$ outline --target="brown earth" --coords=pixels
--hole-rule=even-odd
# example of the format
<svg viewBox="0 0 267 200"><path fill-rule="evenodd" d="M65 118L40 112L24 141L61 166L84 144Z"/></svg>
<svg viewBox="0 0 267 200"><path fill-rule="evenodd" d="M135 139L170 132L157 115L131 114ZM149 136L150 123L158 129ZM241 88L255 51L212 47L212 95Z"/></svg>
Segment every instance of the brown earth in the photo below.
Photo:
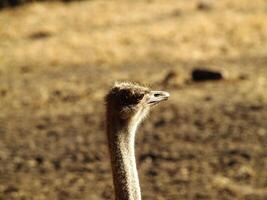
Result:
<svg viewBox="0 0 267 200"><path fill-rule="evenodd" d="M112 182L105 136L103 95L115 80L128 80L141 82L155 89L164 89L171 93L170 100L156 107L140 129L137 138L137 159L143 199L190 200L267 200L267 25L267 4L265 0L233 0L212 1L208 4L194 0L166 1L156 0L138 1L89 1L66 4L56 3L38 3L0 12L0 200L19 199L32 200L75 199L112 199ZM199 83L191 82L190 73L196 67L206 67L224 72L225 80Z"/></svg>

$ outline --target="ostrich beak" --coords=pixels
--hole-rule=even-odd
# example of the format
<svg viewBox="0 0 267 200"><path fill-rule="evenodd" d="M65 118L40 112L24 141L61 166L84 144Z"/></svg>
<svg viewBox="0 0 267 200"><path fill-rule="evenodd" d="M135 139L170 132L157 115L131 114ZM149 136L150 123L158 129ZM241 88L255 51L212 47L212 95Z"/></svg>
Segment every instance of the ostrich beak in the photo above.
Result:
<svg viewBox="0 0 267 200"><path fill-rule="evenodd" d="M153 105L158 104L160 102L167 100L170 95L168 92L162 91L151 91L150 94L149 101L148 99L148 104Z"/></svg>

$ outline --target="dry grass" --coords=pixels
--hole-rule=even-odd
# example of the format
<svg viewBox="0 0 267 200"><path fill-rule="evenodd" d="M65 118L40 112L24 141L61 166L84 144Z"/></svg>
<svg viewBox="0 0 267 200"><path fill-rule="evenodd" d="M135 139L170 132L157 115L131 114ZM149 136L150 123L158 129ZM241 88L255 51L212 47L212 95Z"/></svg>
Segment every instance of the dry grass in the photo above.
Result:
<svg viewBox="0 0 267 200"><path fill-rule="evenodd" d="M33 4L11 11L2 11L1 16L1 29L0 36L2 40L1 47L5 49L1 54L2 66L11 65L29 65L29 63L45 66L52 66L90 63L100 65L118 65L127 61L129 53L138 60L153 56L167 57L169 61L184 60L208 60L222 56L232 58L245 54L252 55L256 52L266 53L267 26L266 15L263 8L267 6L264 1L258 1L254 3L254 10L249 1L242 0L235 3L228 1L215 2L214 9L209 12L201 11L196 11L196 1L154 1L150 3L142 1L133 2L123 1L103 1L81 2L64 5L60 3ZM31 35L42 33L48 34L42 39L31 39Z"/></svg>

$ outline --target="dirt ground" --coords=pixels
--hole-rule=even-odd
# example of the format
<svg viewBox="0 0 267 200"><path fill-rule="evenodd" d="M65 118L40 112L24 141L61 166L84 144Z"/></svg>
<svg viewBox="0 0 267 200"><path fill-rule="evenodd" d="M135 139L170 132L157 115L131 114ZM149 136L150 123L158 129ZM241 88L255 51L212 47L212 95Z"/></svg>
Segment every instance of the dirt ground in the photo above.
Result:
<svg viewBox="0 0 267 200"><path fill-rule="evenodd" d="M105 134L104 107L103 96L115 80L131 80L149 85L154 89L163 89L171 93L171 98L154 109L138 131L136 147L137 160L143 200L267 200L267 22L267 4L265 0L227 0L204 2L193 0L102 1L94 0L67 4L57 3L37 3L0 11L0 200L41 200L112 199L113 194L111 174ZM191 70L197 67L202 67L218 70L224 74L225 80L219 81L195 82L190 79ZM175 75L168 78L170 73Z"/></svg>

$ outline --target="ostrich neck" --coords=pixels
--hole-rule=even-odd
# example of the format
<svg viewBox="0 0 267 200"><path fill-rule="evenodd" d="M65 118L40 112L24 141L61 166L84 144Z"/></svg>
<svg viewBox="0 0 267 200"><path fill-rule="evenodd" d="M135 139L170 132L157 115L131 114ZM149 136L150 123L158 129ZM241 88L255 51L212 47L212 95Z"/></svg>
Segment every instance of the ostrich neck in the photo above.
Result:
<svg viewBox="0 0 267 200"><path fill-rule="evenodd" d="M115 192L115 200L141 200L141 195L135 156L135 148L134 150L135 142L135 134L138 123L123 125L123 123L115 120L111 120L113 121L109 124L108 123L107 131L111 161L113 176L113 180Z"/></svg>

